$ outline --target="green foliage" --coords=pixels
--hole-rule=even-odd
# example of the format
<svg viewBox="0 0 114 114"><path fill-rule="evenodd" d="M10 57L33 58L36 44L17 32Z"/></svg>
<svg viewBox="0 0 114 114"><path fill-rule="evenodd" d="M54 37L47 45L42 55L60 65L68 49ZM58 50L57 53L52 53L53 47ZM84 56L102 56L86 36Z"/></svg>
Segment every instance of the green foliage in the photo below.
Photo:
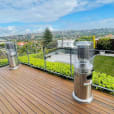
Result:
<svg viewBox="0 0 114 114"><path fill-rule="evenodd" d="M78 41L93 41L93 37L91 36L83 36L77 39L75 40Z"/></svg>
<svg viewBox="0 0 114 114"><path fill-rule="evenodd" d="M106 75L105 73L93 72L93 76L92 80L94 84L104 87L109 89L114 90L114 77L113 77L110 75Z"/></svg>
<svg viewBox="0 0 114 114"><path fill-rule="evenodd" d="M110 75L108 75L104 73L99 73L102 71L98 71L102 69L98 69L103 66L97 64L98 66L95 66L95 71L93 73L93 77L92 79L94 84L104 87L109 89L114 90L114 77ZM59 73L67 76L71 76L70 67L70 65L65 63L55 62L51 62L47 61L46 64L46 66L47 70ZM44 70L44 60L39 58L34 57L37 55L35 54L30 54L29 57L30 61L29 62L30 64L40 68L43 68ZM20 56L19 59L22 63L27 63L28 65L28 57L26 56ZM4 66L4 65L8 64L8 60L6 59L0 59L0 66ZM103 56L98 56L98 57L94 59L98 60L102 60L100 59L103 58L108 59ZM74 66L72 66L73 72L72 76L73 74L74 76ZM109 62L111 61L107 61L107 64L111 63ZM98 67L99 65L101 67Z"/></svg>
<svg viewBox="0 0 114 114"><path fill-rule="evenodd" d="M29 53L35 53L39 50L41 50L37 48L37 44L35 44L32 42L28 42L28 43L21 47L18 46L18 54L20 55L24 55L28 52Z"/></svg>
<svg viewBox="0 0 114 114"><path fill-rule="evenodd" d="M23 54L24 56L26 54L27 46L25 45L22 47L18 47L18 54L21 55Z"/></svg>
<svg viewBox="0 0 114 114"><path fill-rule="evenodd" d="M0 67L8 64L8 59L0 59Z"/></svg>
<svg viewBox="0 0 114 114"><path fill-rule="evenodd" d="M35 54L31 54L30 57L43 59L43 52L41 50L39 53Z"/></svg>
<svg viewBox="0 0 114 114"><path fill-rule="evenodd" d="M102 50L111 50L111 43L110 38L103 38L99 39L99 41L97 43L97 49Z"/></svg>
<svg viewBox="0 0 114 114"><path fill-rule="evenodd" d="M46 66L47 70L59 73L67 76L71 76L70 67L70 65L65 63L55 62L51 62L47 61L47 68ZM72 66L73 71L74 71L74 67ZM73 76L73 73L72 74Z"/></svg>
<svg viewBox="0 0 114 114"><path fill-rule="evenodd" d="M46 66L47 70L55 72L60 73L64 75L71 76L70 67L70 65L65 63L55 62L51 62L47 61L46 64ZM39 58L34 58L34 56L36 55L32 54L29 56L30 62L30 64L40 68L44 68L44 60ZM19 60L23 63L28 63L28 59L27 56L21 56L20 58L19 56ZM72 65L72 67L74 73L74 68Z"/></svg>
<svg viewBox="0 0 114 114"><path fill-rule="evenodd" d="M48 53L55 51L56 51L57 48L51 48L53 49L48 49Z"/></svg>
<svg viewBox="0 0 114 114"><path fill-rule="evenodd" d="M43 38L44 38L43 42L43 46L46 47L52 40L53 36L51 32L47 27L46 30L45 30Z"/></svg>
<svg viewBox="0 0 114 114"><path fill-rule="evenodd" d="M57 47L57 41L56 40L51 42L47 45L48 50L49 49L52 49Z"/></svg>
<svg viewBox="0 0 114 114"><path fill-rule="evenodd" d="M96 72L96 68L95 71L93 73L93 79L92 79L94 84L96 84L100 86L105 87L109 89L112 89L113 91L114 87L114 82L113 84L114 80L114 77L110 75L108 75L104 73L102 73ZM70 67L70 65L65 63L55 62L51 62L47 61L46 64L46 66L47 70L59 73L67 76L71 76ZM34 59L34 54L31 54L30 57L30 64L37 67L45 69L44 68L44 61L43 59L35 58ZM19 57L19 60L24 63L28 63L28 59L27 56L21 56L23 57ZM72 76L74 76L74 66L72 66Z"/></svg>
<svg viewBox="0 0 114 114"><path fill-rule="evenodd" d="M0 44L0 48L5 48L5 43L1 43L3 44Z"/></svg>
<svg viewBox="0 0 114 114"><path fill-rule="evenodd" d="M94 60L94 70L97 72L106 73L106 74L114 76L114 57L104 56L96 56Z"/></svg>

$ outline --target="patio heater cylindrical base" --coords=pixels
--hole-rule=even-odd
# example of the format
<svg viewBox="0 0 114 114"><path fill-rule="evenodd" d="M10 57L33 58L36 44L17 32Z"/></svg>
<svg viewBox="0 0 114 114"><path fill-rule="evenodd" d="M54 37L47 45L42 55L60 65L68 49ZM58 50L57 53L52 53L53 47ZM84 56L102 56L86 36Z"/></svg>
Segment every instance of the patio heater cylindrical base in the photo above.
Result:
<svg viewBox="0 0 114 114"><path fill-rule="evenodd" d="M92 96L88 99L81 99L75 95L74 90L72 94L74 100L78 101L79 103L83 103L88 104L92 102L93 98L93 96Z"/></svg>
<svg viewBox="0 0 114 114"><path fill-rule="evenodd" d="M15 66L17 67L11 67L13 68L9 67L10 70L15 70L19 68L19 66Z"/></svg>

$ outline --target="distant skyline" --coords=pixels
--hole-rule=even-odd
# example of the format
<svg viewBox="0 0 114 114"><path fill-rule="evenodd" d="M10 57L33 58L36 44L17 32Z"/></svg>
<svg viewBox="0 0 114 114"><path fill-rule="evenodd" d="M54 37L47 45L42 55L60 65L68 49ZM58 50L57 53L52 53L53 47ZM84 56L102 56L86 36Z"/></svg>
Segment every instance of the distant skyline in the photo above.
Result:
<svg viewBox="0 0 114 114"><path fill-rule="evenodd" d="M0 0L0 36L13 35L29 33L34 33L43 31L47 27L51 29L52 31L63 30L79 30L103 28L114 28L114 0Z"/></svg>

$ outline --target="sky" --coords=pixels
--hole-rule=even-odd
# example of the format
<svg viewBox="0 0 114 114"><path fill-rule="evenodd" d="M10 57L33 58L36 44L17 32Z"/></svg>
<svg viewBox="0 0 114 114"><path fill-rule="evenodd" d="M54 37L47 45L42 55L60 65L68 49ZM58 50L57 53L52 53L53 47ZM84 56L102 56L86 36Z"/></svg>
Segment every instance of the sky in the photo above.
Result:
<svg viewBox="0 0 114 114"><path fill-rule="evenodd" d="M15 35L19 34L34 33L40 32L44 31L47 26L50 30L54 31L63 30L81 30L99 28L114 28L114 0L0 0L0 36Z"/></svg>

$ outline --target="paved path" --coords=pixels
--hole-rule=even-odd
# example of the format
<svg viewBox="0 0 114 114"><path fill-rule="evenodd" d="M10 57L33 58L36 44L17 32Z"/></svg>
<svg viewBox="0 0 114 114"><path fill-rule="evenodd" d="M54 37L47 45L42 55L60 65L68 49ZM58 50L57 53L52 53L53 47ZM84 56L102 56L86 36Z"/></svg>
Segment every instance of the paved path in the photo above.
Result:
<svg viewBox="0 0 114 114"><path fill-rule="evenodd" d="M99 54L105 56L110 56L114 57L114 54L109 54L103 53L105 54L101 53L103 54Z"/></svg>
<svg viewBox="0 0 114 114"><path fill-rule="evenodd" d="M55 62L59 62L70 63L70 55L68 54L54 54L56 55L51 55L51 57L47 58L47 61ZM77 59L76 55L72 55L72 63L75 63Z"/></svg>

